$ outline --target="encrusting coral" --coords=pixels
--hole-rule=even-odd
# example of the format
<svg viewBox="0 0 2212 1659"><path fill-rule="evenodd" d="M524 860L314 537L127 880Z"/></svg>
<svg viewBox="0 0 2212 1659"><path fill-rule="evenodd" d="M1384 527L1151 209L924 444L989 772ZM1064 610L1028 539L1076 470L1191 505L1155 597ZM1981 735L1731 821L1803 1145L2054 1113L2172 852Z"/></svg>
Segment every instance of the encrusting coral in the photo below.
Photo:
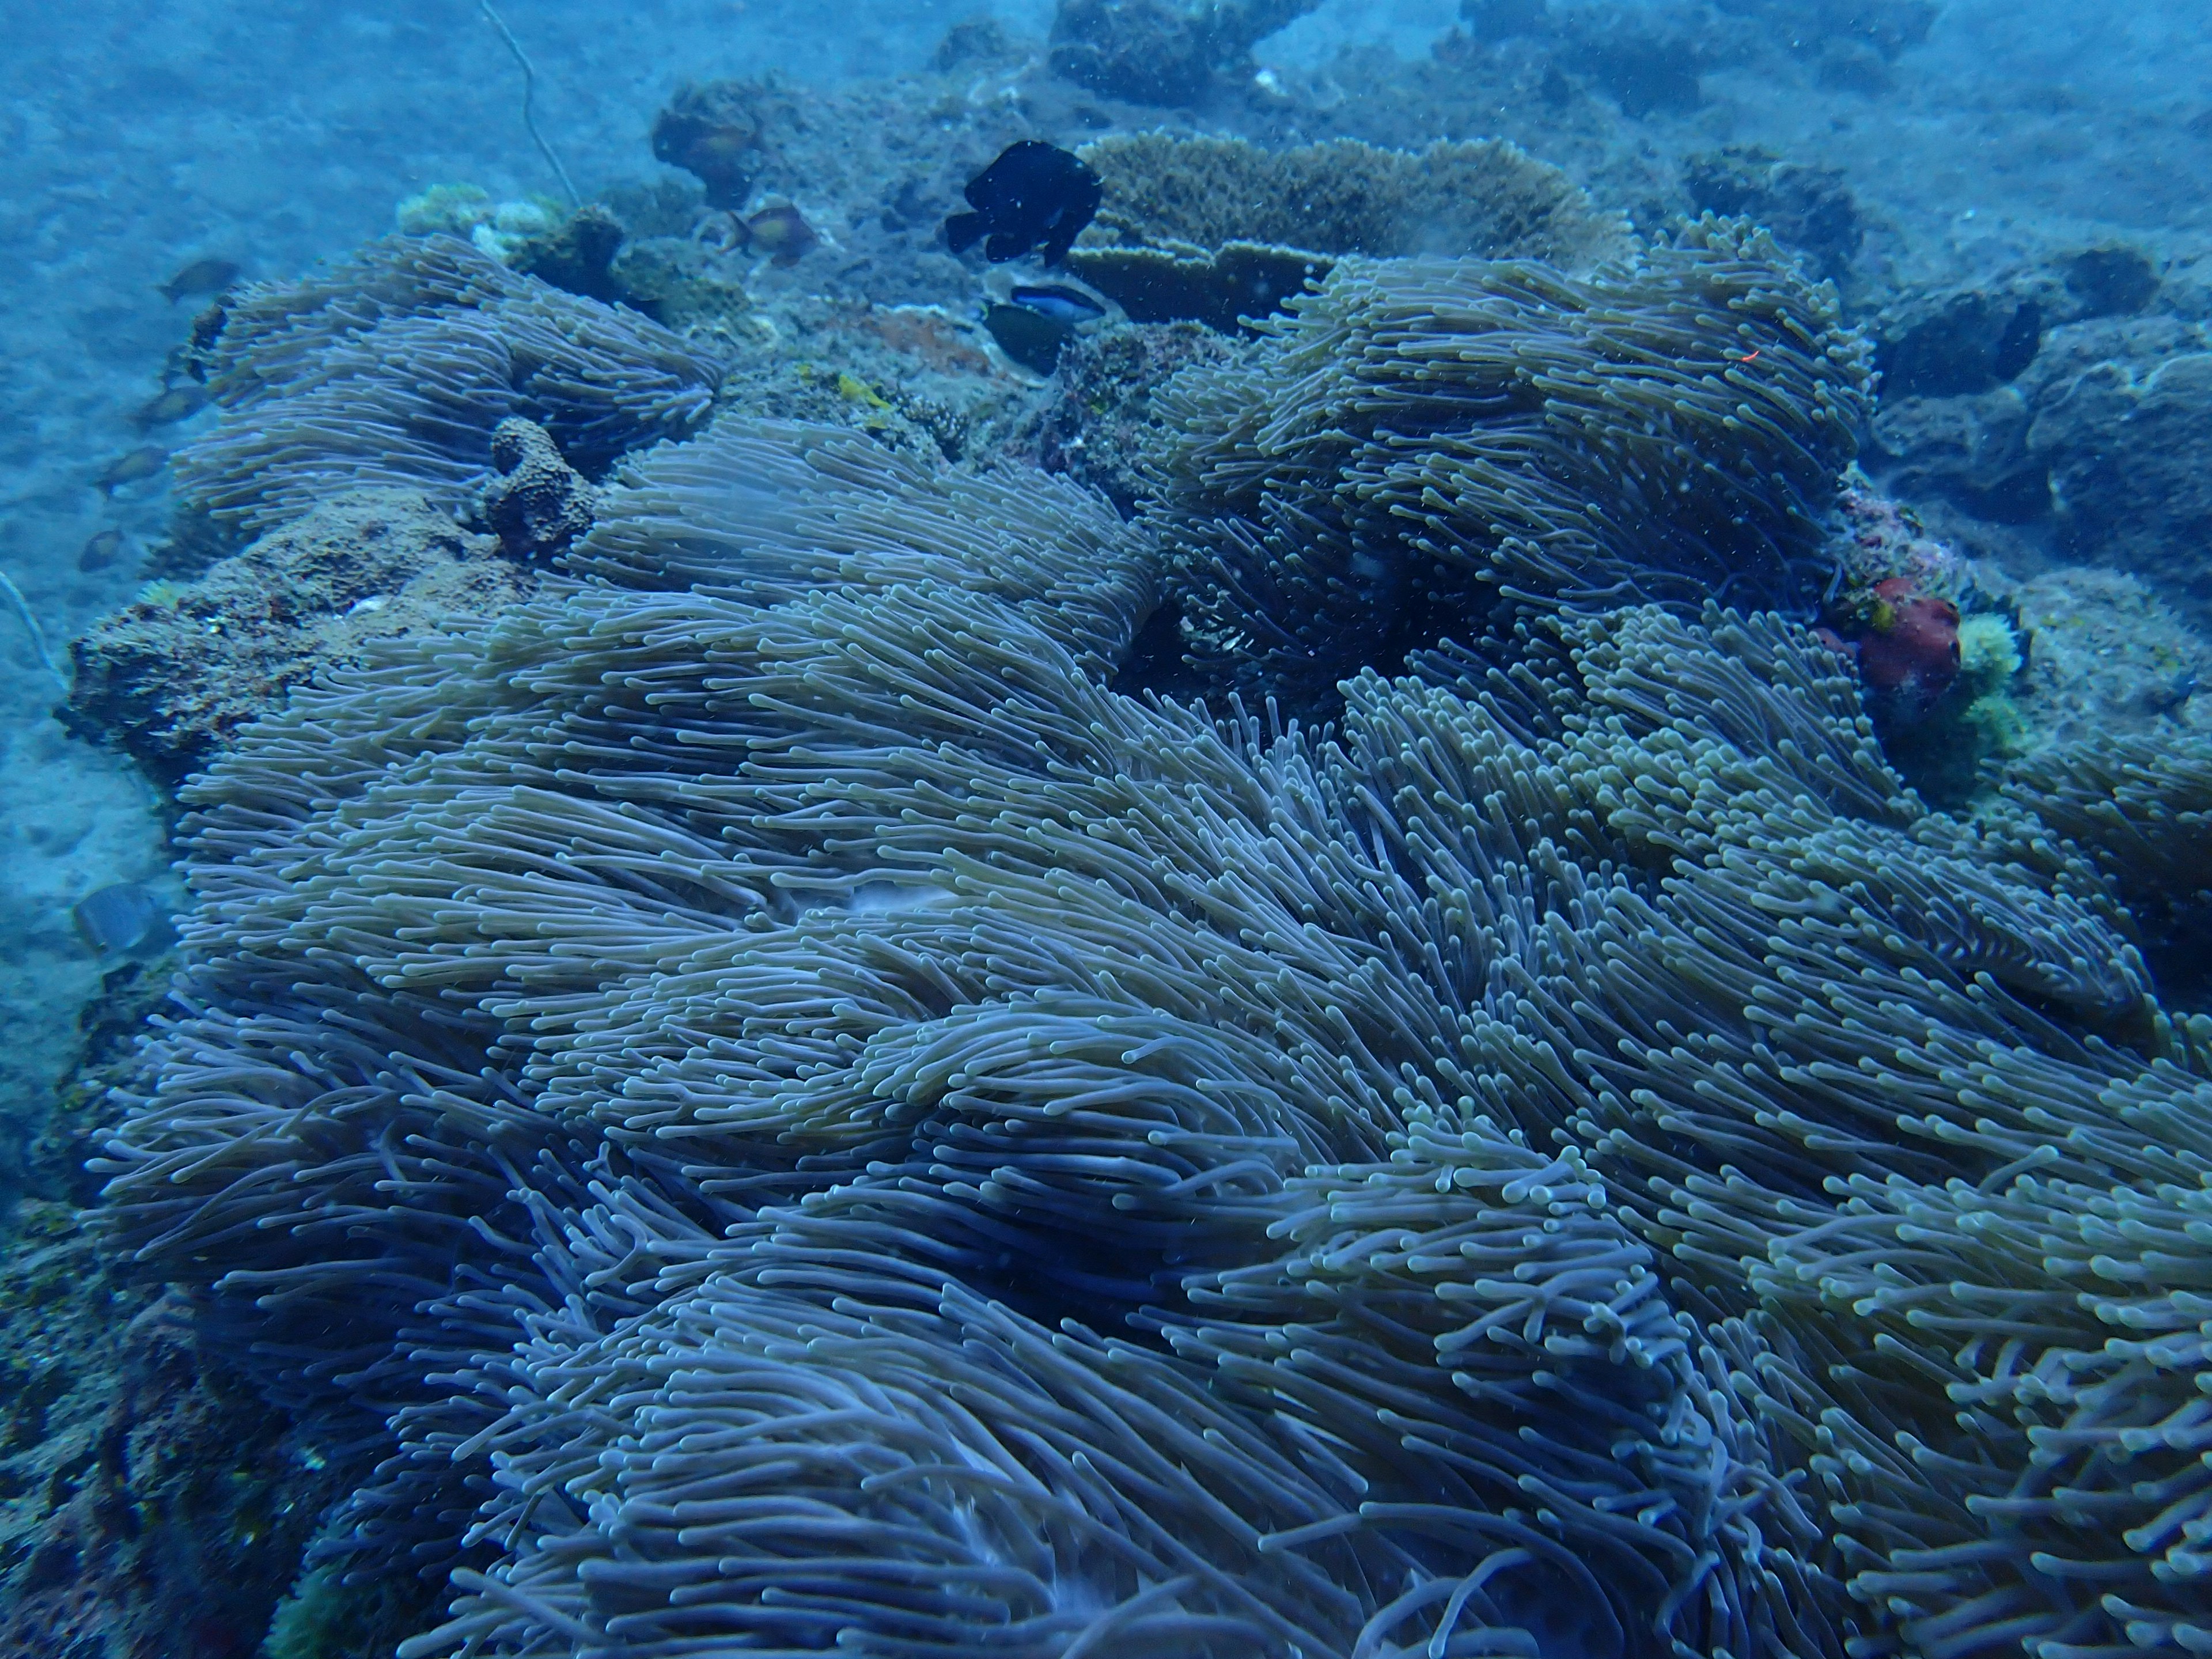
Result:
<svg viewBox="0 0 2212 1659"><path fill-rule="evenodd" d="M1823 519L1863 419L1868 377L1863 343L1838 324L1832 290L1810 284L1760 232L1708 218L1637 258L1579 280L1534 263L1348 260L1267 335L1249 361L1186 371L1160 401L1185 434L1164 459L1160 527L1180 566L1182 651L1200 686L1231 686L1304 710L1327 703L1339 678L1368 663L1397 666L1407 651L1506 628L1531 605L1589 610L1649 600L1697 608L1708 600L1810 615L1833 572Z"/></svg>
<svg viewBox="0 0 2212 1659"><path fill-rule="evenodd" d="M66 708L74 729L116 743L155 780L171 785L206 763L239 730L283 701L288 689L335 665L357 663L374 640L422 630L448 631L460 615L488 616L527 593L535 580L489 537L471 534L418 490L384 488L334 492L312 511L270 532L188 584L150 582L134 600L70 643L72 678Z"/></svg>
<svg viewBox="0 0 2212 1659"><path fill-rule="evenodd" d="M491 434L502 420L519 416L545 428L570 465L595 475L627 451L694 430L711 410L719 368L678 337L636 313L568 293L513 270L457 237L386 237L334 269L295 283L253 285L226 301L216 332L200 341L197 364L222 411L214 428L175 456L178 492L188 505L254 534L297 516L341 489L404 486L453 502L491 469Z"/></svg>
<svg viewBox="0 0 2212 1659"><path fill-rule="evenodd" d="M2194 1267L2212 1139L2212 1025L2164 1014L2109 884L2021 812L2002 835L1927 811L1886 767L1838 658L1784 620L1719 610L1538 608L1509 666L1439 649L1414 678L1354 672L1328 733L1116 694L1106 683L1156 601L1153 550L1094 495L1038 476L959 473L818 428L729 426L631 462L540 597L470 639L410 646L296 696L185 792L195 888L179 1010L146 1050L142 1091L109 1152L108 1226L140 1271L185 1281L337 1444L388 1453L330 1541L343 1559L458 1565L451 1619L402 1654L1143 1652L1183 1655L1961 1656L2016 1644L2042 1659L2195 1649L2202 1640L2203 1346ZM1711 368L1741 405L1719 428L1793 461L1835 388L1786 312L1742 301L1745 352L1798 342L1765 386ZM1601 405L1620 423L1662 408L1631 392Z"/></svg>

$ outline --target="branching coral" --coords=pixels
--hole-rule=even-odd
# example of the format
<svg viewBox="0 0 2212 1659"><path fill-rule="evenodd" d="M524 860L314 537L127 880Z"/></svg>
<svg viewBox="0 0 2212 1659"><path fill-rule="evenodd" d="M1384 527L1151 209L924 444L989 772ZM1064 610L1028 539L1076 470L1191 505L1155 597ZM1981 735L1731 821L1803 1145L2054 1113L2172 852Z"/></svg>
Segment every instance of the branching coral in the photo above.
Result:
<svg viewBox="0 0 2212 1659"><path fill-rule="evenodd" d="M1629 264L1577 282L1538 264L1426 261L1346 264L1264 342L1253 362L1186 374L1168 395L1188 435L1165 462L1164 529L1182 566L1184 647L1202 683L1284 696L1299 708L1325 703L1342 675L1491 622L1497 597L1585 610L1649 600L1695 608L1706 600L1809 612L1828 578L1818 520L1855 445L1867 378L1861 344L1838 324L1832 293L1809 285L1759 234L1710 218Z"/></svg>
<svg viewBox="0 0 2212 1659"><path fill-rule="evenodd" d="M204 345L202 368L223 412L214 428L177 455L179 489L188 503L254 533L298 515L337 489L379 484L410 488L455 501L491 468L491 434L503 419L525 418L546 428L570 465L597 473L626 451L692 430L711 409L717 368L643 316L568 294L511 270L455 237L387 238L332 271L293 284L251 287L228 303L219 333Z"/></svg>
<svg viewBox="0 0 2212 1659"><path fill-rule="evenodd" d="M921 467L848 434L756 428L634 463L559 583L477 639L409 651L296 699L196 785L188 971L110 1160L109 1225L142 1268L204 1286L212 1316L250 1333L275 1381L387 1460L356 1503L352 1544L462 1560L450 1622L403 1650L413 1656L775 1651L1239 1654L1960 1655L2020 1644L2041 1657L2192 1648L2207 1618L2194 1550L2208 1503L2193 1247L2212 1129L2212 1030L2163 1016L2109 895L2059 848L1930 815L1887 770L1838 659L1779 619L1643 608L1532 620L1512 665L1438 650L1415 678L1353 678L1330 736L1117 695L1103 684L1153 603L1146 542L1071 486Z"/></svg>

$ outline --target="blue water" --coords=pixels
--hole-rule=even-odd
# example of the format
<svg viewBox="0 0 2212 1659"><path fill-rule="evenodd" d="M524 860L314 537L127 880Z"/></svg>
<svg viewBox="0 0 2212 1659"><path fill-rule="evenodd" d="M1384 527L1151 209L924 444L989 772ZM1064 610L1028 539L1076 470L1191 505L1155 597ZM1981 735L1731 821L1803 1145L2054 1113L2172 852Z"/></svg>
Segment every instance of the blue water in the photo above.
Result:
<svg viewBox="0 0 2212 1659"><path fill-rule="evenodd" d="M521 120L522 71L470 0L276 6L252 0L177 0L158 6L0 0L0 561L30 617L0 611L0 1201L74 1205L92 1184L59 1189L32 1148L76 1070L130 954L95 950L70 914L88 894L131 882L173 900L173 798L116 748L57 718L73 640L140 593L175 507L165 474L99 490L101 469L143 442L174 446L206 425L143 432L134 422L204 300L166 303L155 288L196 258L234 259L249 281L295 279L391 230L398 203L440 183L469 182L501 201L561 192ZM1815 75L1792 31L1822 19L1844 40L1884 6L1721 3L1730 29L1772 32L1751 58L1706 65L1694 105L1629 113L1577 70L1571 96L1539 97L1528 43L1501 42L1484 72L1517 89L1447 134L1407 132L1382 120L1376 78L1418 71L1462 20L1450 0L1328 0L1260 45L1252 62L1279 100L1228 100L1194 124L1279 142L1328 136L1510 137L1648 231L1678 210L1683 159L1735 145L1834 176L1856 202L1864 240L1843 282L1849 317L1875 331L1929 295L2027 290L2085 248L2139 250L2161 279L2125 351L2107 333L2080 338L2141 377L2212 349L2212 27L2191 0L2096 7L2052 0L1937 0L1925 35L1858 79ZM536 117L583 195L680 175L653 160L647 134L679 82L781 75L801 101L860 82L921 76L949 27L988 13L1032 52L992 73L1050 83L1034 58L1054 13L1050 0L981 7L964 0L857 1L835 9L785 0L648 0L622 5L509 0L501 11L536 69ZM1899 493L1988 571L1984 586L2049 623L2045 672L2069 674L2065 735L2094 733L2102 696L2129 730L2198 731L2196 665L2212 674L2202 568L2212 542L2069 541L2061 502L2004 508L1917 472L1905 455ZM763 282L854 305L904 291L903 272L836 269L826 259ZM823 210L851 224L875 215L900 184L846 167L820 191ZM1559 15L1630 30L1680 28L1686 5L1553 2ZM2212 457L2212 391L2179 393L2156 442ZM971 114L958 105L917 114L909 153L957 144ZM38 1493L1 1490L15 1539L39 1537ZM1194 125L1189 112L1110 106L1102 121ZM1973 419L2002 426L2010 390L1972 386ZM2151 517L2184 539L2212 525L2160 499ZM0 1598L31 1594L21 1553L0 1558ZM112 529L124 546L102 568L81 568L80 548ZM211 1658L256 1650L233 1634L169 1650ZM5 1455L32 1455L42 1430L24 1418ZM1072 143L1103 130L1073 122L1049 134ZM959 305L981 312L981 269ZM2146 492L2179 488L2154 467Z"/></svg>

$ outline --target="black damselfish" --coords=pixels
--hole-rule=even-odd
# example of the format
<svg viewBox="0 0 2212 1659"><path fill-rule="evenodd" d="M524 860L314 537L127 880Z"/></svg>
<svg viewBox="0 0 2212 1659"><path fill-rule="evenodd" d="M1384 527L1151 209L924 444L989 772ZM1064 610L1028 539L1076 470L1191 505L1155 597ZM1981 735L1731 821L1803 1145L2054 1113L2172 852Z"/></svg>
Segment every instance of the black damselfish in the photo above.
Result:
<svg viewBox="0 0 2212 1659"><path fill-rule="evenodd" d="M1041 250L1048 264L1059 263L1100 206L1103 189L1098 175L1075 155L1039 140L1024 140L1012 145L965 186L964 197L975 211L954 215L945 221L946 240L957 253L983 239L987 258L996 264Z"/></svg>

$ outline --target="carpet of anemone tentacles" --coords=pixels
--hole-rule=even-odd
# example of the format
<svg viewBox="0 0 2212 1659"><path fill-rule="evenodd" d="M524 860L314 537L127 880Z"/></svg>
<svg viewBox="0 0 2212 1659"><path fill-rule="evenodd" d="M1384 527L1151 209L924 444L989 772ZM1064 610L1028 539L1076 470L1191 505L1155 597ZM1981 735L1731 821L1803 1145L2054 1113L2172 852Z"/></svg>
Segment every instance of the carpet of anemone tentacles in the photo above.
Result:
<svg viewBox="0 0 2212 1659"><path fill-rule="evenodd" d="M1430 1656L2086 1656L2203 1647L2212 1502L2202 1241L2212 1222L2212 1024L2161 1012L2110 875L2014 804L1972 824L1925 811L1885 766L1837 659L1774 617L1628 608L1533 624L1510 670L1441 650L1413 678L1354 678L1328 730L1124 696L1110 684L1161 580L1149 538L1072 485L921 465L848 433L732 424L632 462L563 575L519 611L301 692L186 791L194 886L181 993L110 1155L109 1226L141 1271L182 1282L363 1475L328 1545L356 1571L453 1573L447 1621L403 1654ZM2150 774L2105 816L2167 811Z"/></svg>

